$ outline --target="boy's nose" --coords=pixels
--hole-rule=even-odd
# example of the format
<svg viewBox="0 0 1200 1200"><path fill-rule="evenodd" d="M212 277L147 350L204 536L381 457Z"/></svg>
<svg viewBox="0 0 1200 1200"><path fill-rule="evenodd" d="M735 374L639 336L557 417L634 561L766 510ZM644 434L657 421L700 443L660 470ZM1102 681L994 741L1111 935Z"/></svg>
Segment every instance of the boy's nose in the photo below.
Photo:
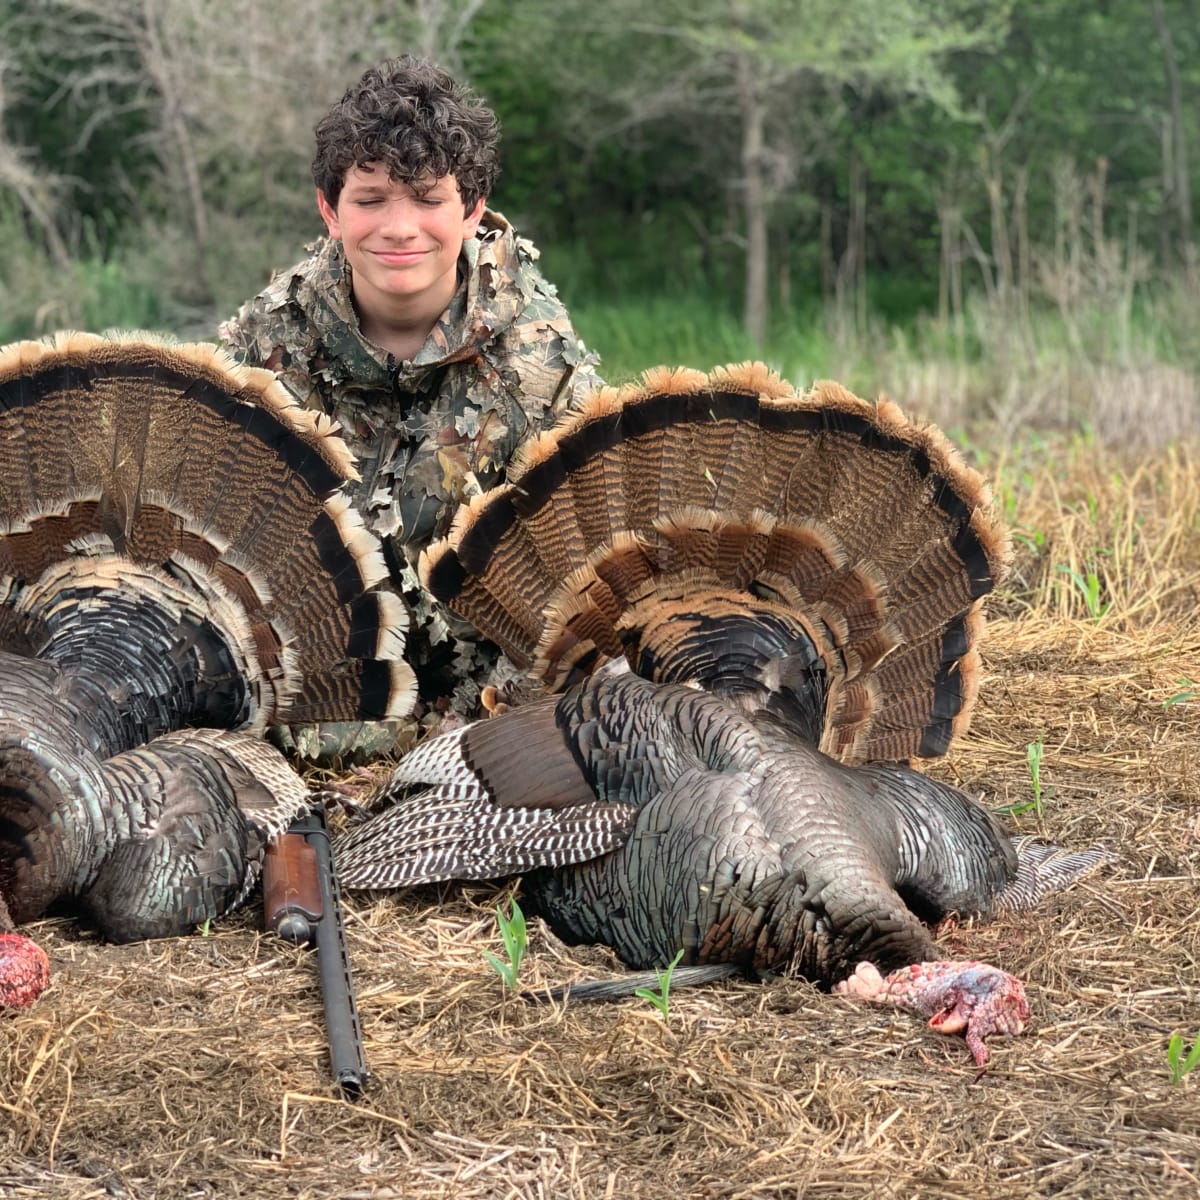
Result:
<svg viewBox="0 0 1200 1200"><path fill-rule="evenodd" d="M395 239L405 239L415 236L418 231L416 206L406 200L397 200L387 204L382 228L386 235Z"/></svg>

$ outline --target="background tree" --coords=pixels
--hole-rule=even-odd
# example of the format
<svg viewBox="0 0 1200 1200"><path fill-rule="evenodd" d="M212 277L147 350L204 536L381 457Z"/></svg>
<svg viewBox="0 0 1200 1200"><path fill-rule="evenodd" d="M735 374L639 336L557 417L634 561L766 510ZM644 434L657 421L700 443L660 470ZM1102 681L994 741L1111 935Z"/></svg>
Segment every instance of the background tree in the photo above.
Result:
<svg viewBox="0 0 1200 1200"><path fill-rule="evenodd" d="M646 131L692 152L687 184L717 197L727 196L740 209L740 221L723 235L737 242L744 255L744 320L751 341L762 344L768 327L770 300L768 269L772 236L787 217L782 198L812 192L814 164L839 150L832 139L851 95L892 95L958 115L957 91L946 64L954 53L998 44L1006 26L1007 6L946 0L866 0L849 7L832 0L663 0L651 9L636 0L617 0L599 9L583 0L556 1L553 7L522 6L526 24L516 46L538 46L537 56L552 69L564 127L575 142L590 152L601 142L620 141L635 155ZM562 29L572 29L575 35L564 47Z"/></svg>

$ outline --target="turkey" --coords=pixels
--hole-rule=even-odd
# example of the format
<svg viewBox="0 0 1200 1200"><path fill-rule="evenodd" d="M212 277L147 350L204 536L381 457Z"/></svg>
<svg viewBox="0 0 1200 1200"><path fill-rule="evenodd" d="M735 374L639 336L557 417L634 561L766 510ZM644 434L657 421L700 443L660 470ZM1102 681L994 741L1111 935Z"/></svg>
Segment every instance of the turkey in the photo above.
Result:
<svg viewBox="0 0 1200 1200"><path fill-rule="evenodd" d="M180 933L241 903L256 882L265 844L310 803L304 783L260 734L278 722L400 716L414 705L415 681L402 656L407 617L398 598L375 587L386 575L382 554L340 490L355 468L331 421L298 407L268 372L240 369L211 345L172 344L149 336L65 334L0 349L0 1007L28 1004L48 981L47 957L15 928L61 903L86 911L109 939L121 941Z"/></svg>
<svg viewBox="0 0 1200 1200"><path fill-rule="evenodd" d="M492 718L421 744L401 762L383 791L381 811L343 836L335 848L344 887L375 888L523 873L524 904L565 940L607 943L632 968L662 967L681 950L700 976L792 972L856 996L918 1008L941 1030L964 1032L976 1061L987 1062L990 1032L1019 1032L1029 1015L1020 981L983 963L940 963L926 922L952 912L983 914L1025 906L1103 859L1097 850L1071 855L1037 843L1014 844L991 815L961 792L915 771L907 760L942 755L965 724L978 687L982 600L1002 575L1008 550L982 481L935 430L909 423L892 403L867 404L828 382L801 396L764 367L744 364L711 373L658 370L633 387L599 390L574 417L530 443L507 484L461 509L450 536L422 559L425 586L496 641L550 693L518 707L494 693Z"/></svg>

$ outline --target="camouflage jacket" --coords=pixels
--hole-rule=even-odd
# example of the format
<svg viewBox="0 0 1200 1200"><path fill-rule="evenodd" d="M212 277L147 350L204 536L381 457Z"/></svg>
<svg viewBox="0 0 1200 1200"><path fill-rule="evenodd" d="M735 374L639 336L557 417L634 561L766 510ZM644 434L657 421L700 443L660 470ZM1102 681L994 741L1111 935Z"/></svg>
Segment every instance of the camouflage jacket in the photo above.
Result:
<svg viewBox="0 0 1200 1200"><path fill-rule="evenodd" d="M363 337L351 299L350 270L338 242L322 238L309 258L274 277L268 287L219 328L222 341L241 361L269 367L301 401L338 419L362 477L352 494L369 527L384 539L395 577L414 614L410 653L427 702L473 716L481 683L495 661L495 653L476 633L419 590L414 569L420 552L432 539L445 534L460 500L497 484L518 445L553 421L600 382L595 370L596 359L576 336L565 308L536 266L537 249L516 235L501 214L486 212L477 236L464 243L460 286L451 304L413 360L401 362Z"/></svg>

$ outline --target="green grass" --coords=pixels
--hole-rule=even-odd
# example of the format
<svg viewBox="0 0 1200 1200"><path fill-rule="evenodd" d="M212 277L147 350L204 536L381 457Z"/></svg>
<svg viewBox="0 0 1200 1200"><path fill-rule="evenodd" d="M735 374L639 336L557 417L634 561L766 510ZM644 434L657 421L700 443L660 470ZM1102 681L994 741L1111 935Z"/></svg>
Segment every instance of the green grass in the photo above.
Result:
<svg viewBox="0 0 1200 1200"><path fill-rule="evenodd" d="M1085 574L1066 565L1059 565L1058 569L1059 573L1066 576L1078 595L1082 598L1087 614L1091 619L1096 620L1103 616L1110 606L1102 597L1102 585L1098 574L1093 570L1088 570Z"/></svg>
<svg viewBox="0 0 1200 1200"><path fill-rule="evenodd" d="M1043 814L1044 802L1050 796L1050 790L1043 787L1041 770L1044 754L1044 740L1039 737L1036 741L1028 744L1026 750L1026 763L1031 785L1032 799L997 810L1005 815L1014 816L1032 811L1039 817Z"/></svg>
<svg viewBox="0 0 1200 1200"><path fill-rule="evenodd" d="M887 393L908 411L923 415L954 431L981 421L998 424L1008 434L1035 429L1071 429L1117 440L1151 435L1154 428L1177 429L1191 418L1177 411L1187 398L1170 390L1180 386L1178 373L1200 370L1200 337L1193 328L1196 296L1182 284L1147 286L1130 311L1119 311L1111 297L1088 296L1068 312L1035 295L1024 312L978 295L970 297L961 323L945 322L895 303L871 310L863 329L813 299L775 311L766 345L756 346L743 333L736 288L720 290L699 285L688 291L672 281L669 291L572 287L566 278L558 280L583 340L601 355L603 377L618 384L657 364L684 365L705 370L722 363L760 358L802 389L818 378L835 378L865 398ZM1143 388L1141 418L1132 410L1128 392L1135 378Z"/></svg>
<svg viewBox="0 0 1200 1200"><path fill-rule="evenodd" d="M811 295L775 309L765 345L754 345L741 328L740 281L729 262L716 272L680 256L669 272L645 263L635 272L579 265L608 259L587 245L572 252L543 246L546 273L557 284L587 345L601 355L603 378L619 384L658 364L704 369L749 359L763 360L802 390L818 378L834 378L868 399L885 392L905 408L957 434L979 422L998 423L1006 435L1052 428L1086 430L1121 440L1146 430L1186 426L1190 401L1180 391L1180 372L1200 370L1200 334L1195 321L1196 289L1179 280L1143 285L1130 308L1103 294L1085 296L1068 312L1035 294L1024 311L972 294L959 323L943 322L916 310L928 294L925 283L882 277L870 281L869 292L877 302L863 328ZM255 254L238 256L236 228L222 228L208 282L228 294L206 299L194 272L180 268L179 230L172 241L147 234L122 251L87 240L71 263L57 266L27 231L18 213L0 201L0 342L62 329L145 328L191 337L213 336L218 322L268 279L267 262L283 265L295 249L257 239ZM1078 580L1060 580L1097 617L1104 600L1084 567ZM1131 408L1131 380L1138 380L1137 405Z"/></svg>
<svg viewBox="0 0 1200 1200"><path fill-rule="evenodd" d="M121 263L96 259L76 260L63 271L31 255L16 263L10 259L0 279L0 343L37 336L65 328L98 332L110 329L168 330L171 322L156 288L135 278Z"/></svg>
<svg viewBox="0 0 1200 1200"><path fill-rule="evenodd" d="M1200 1064L1200 1034L1198 1034L1190 1049L1184 1055L1184 1038L1181 1032L1177 1031L1171 1035L1168 1045L1168 1064L1173 1084L1180 1084L1187 1075Z"/></svg>
<svg viewBox="0 0 1200 1200"><path fill-rule="evenodd" d="M745 335L739 314L726 305L716 305L700 296L636 295L614 301L586 300L572 305L572 320L588 346L601 354L603 377L613 383L623 382L656 365L682 365L705 371L719 365L753 359L765 361L785 376L802 387L827 374L834 356L820 311L808 309L779 316L766 346L757 348Z"/></svg>
<svg viewBox="0 0 1200 1200"><path fill-rule="evenodd" d="M666 967L655 971L658 982L658 991L648 987L640 987L635 990L635 995L648 1001L658 1010L665 1020L669 1020L669 1002L670 986L674 971L683 957L684 951L682 947Z"/></svg>
<svg viewBox="0 0 1200 1200"><path fill-rule="evenodd" d="M502 906L498 905L496 909L497 922L508 960L503 960L488 951L484 952L486 960L501 979L506 989L514 992L527 944L526 922L522 911L514 897L512 901L510 915L505 916Z"/></svg>
<svg viewBox="0 0 1200 1200"><path fill-rule="evenodd" d="M84 234L85 250L65 264L55 263L38 240L31 237L17 208L0 194L0 335L0 343L40 335L62 329L78 329L99 332L109 328L163 329L166 321L171 286L160 277L143 277L131 262L101 255L90 237Z"/></svg>

